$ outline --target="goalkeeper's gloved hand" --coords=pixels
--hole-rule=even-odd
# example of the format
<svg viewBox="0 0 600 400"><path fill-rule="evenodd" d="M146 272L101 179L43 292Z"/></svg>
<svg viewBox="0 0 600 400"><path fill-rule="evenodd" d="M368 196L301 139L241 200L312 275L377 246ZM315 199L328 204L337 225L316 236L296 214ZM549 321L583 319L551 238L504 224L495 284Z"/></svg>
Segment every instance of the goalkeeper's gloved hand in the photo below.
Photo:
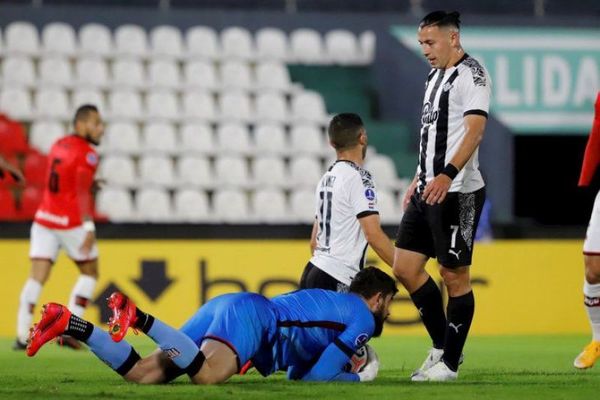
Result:
<svg viewBox="0 0 600 400"><path fill-rule="evenodd" d="M367 363L361 372L358 372L359 380L363 382L371 381L375 379L378 373L379 367L379 360L377 355L372 347L368 345L365 345L368 354L368 358Z"/></svg>

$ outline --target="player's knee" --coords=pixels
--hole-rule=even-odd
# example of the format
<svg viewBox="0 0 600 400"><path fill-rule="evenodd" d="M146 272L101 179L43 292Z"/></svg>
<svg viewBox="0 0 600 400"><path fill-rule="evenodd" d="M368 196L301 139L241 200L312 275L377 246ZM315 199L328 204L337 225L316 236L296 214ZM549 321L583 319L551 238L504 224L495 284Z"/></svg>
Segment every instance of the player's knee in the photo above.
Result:
<svg viewBox="0 0 600 400"><path fill-rule="evenodd" d="M453 297L462 295L466 293L471 290L469 274L463 271L458 270L454 270L447 268L440 268L440 274L447 289L449 296Z"/></svg>
<svg viewBox="0 0 600 400"><path fill-rule="evenodd" d="M600 256L585 256L584 260L585 262L585 278L588 283L592 284L596 284L600 283Z"/></svg>

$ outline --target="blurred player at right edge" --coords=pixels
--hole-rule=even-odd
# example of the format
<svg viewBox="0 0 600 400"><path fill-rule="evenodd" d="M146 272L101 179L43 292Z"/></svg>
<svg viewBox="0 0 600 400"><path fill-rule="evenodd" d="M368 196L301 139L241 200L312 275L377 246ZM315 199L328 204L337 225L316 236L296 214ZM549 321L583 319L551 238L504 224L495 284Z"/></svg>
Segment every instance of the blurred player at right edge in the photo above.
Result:
<svg viewBox="0 0 600 400"><path fill-rule="evenodd" d="M592 340L576 358L573 365L577 368L582 369L591 368L600 356L600 189L596 196L583 248L585 268L585 278L583 288L585 306L592 330ZM600 91L595 102L595 116L585 152L583 164L578 186L589 186L600 166Z"/></svg>

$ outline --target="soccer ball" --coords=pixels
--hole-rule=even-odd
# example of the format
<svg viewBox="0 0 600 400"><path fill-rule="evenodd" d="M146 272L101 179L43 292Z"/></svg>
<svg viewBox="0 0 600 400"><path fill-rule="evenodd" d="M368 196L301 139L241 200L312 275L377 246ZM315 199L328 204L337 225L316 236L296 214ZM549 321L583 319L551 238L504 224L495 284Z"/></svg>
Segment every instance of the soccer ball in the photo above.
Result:
<svg viewBox="0 0 600 400"><path fill-rule="evenodd" d="M345 370L348 372L357 373L362 371L368 362L368 354L367 347L366 345L357 349L355 353L351 358L348 364L346 365Z"/></svg>

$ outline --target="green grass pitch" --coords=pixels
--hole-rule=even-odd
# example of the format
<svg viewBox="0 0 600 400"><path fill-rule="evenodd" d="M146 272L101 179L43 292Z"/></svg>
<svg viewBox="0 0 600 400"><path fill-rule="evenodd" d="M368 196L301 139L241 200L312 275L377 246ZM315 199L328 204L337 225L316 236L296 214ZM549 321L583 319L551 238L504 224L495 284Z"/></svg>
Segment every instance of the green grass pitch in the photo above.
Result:
<svg viewBox="0 0 600 400"><path fill-rule="evenodd" d="M597 398L600 385L600 365L588 371L577 371L572 366L573 358L588 341L586 336L535 336L471 337L465 350L465 360L457 382L443 384L411 383L409 377L412 370L418 366L426 354L429 342L423 337L390 336L371 341L381 360L379 376L374 382L359 384L288 382L282 373L265 378L253 371L244 377L236 376L227 383L210 387L193 386L183 376L171 384L145 386L127 383L95 357L91 352L63 349L53 344L46 345L34 358L27 358L24 353L11 350L12 340L0 338L0 399L152 399L242 399L246 400L291 399L392 399L396 400L447 399L588 399ZM133 337L131 342L141 354L148 354L154 346L147 338Z"/></svg>

